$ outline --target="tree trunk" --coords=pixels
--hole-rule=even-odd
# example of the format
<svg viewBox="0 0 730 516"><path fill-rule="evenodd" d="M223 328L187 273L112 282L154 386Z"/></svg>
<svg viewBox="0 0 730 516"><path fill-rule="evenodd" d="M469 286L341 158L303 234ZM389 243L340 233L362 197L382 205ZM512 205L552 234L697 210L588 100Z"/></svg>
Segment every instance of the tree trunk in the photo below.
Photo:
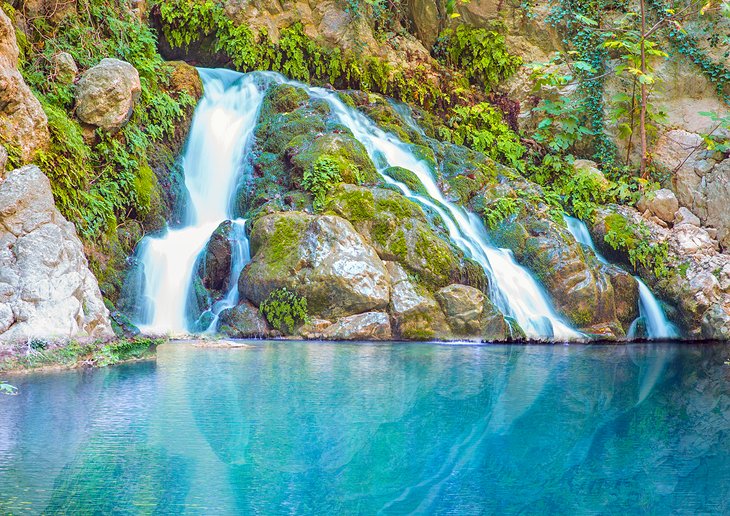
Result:
<svg viewBox="0 0 730 516"><path fill-rule="evenodd" d="M648 98L647 87L644 81L640 81L641 91L640 120L641 156L640 173L643 178L646 178L647 170L648 150L647 145L646 122L646 117ZM641 15L640 63L641 75L642 78L646 72L646 62L645 47L646 25L645 0L640 0Z"/></svg>

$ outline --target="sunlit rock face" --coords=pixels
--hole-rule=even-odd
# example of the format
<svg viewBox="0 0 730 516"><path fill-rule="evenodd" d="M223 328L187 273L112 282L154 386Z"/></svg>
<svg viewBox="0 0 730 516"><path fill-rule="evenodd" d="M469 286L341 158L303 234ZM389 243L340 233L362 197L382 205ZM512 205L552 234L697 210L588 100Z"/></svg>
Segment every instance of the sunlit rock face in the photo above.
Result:
<svg viewBox="0 0 730 516"><path fill-rule="evenodd" d="M108 316L108 311L104 305L97 282L90 270L74 226L63 217L55 206L49 180L36 166L28 166L12 171L0 185L0 344L34 338L72 338L81 337L104 338L113 336Z"/></svg>
<svg viewBox="0 0 730 516"><path fill-rule="evenodd" d="M15 31L10 20L0 8L0 139L18 147L22 160L29 160L37 150L47 146L49 139L49 135L46 116L39 101L34 96L18 70L18 62L19 50L15 35ZM0 177L4 170L0 169Z"/></svg>

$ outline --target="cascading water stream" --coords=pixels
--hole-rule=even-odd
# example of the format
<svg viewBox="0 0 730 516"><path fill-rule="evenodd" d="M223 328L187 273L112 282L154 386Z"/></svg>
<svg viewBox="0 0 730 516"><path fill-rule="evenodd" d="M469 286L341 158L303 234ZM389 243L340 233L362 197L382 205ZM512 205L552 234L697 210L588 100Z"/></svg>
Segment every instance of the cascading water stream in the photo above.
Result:
<svg viewBox="0 0 730 516"><path fill-rule="evenodd" d="M643 318L646 328L646 336L650 339L658 339L677 338L681 335L675 325L669 321L658 300L647 286L638 276L634 276L639 286L639 309L640 317L632 323L628 333L628 338L637 338L638 320ZM577 241L592 250L598 260L605 264L611 264L597 250L585 223L573 217L564 216L568 229Z"/></svg>
<svg viewBox="0 0 730 516"><path fill-rule="evenodd" d="M351 130L355 138L363 144L384 180L398 187L406 197L430 208L440 216L446 226L452 240L466 255L480 264L490 280L491 297L499 309L506 315L514 318L529 337L538 339L553 338L566 340L580 338L581 334L572 329L554 310L544 290L529 272L517 264L510 251L496 248L489 244L485 227L476 215L447 200L434 180L429 164L415 155L410 147L395 136L380 129L366 116L347 106L332 92L318 88L308 88L312 94L326 100L341 123ZM402 167L414 173L425 188L428 196L416 194L401 183L390 178L383 171L392 166Z"/></svg>
<svg viewBox="0 0 730 516"><path fill-rule="evenodd" d="M138 324L144 331L151 333L185 333L190 330L186 309L196 262L214 230L224 221L232 219L231 206L263 97L262 82L279 79L272 74L242 74L225 70L199 69L205 93L196 109L182 163L189 200L182 228L166 230L162 235L146 238L141 242L138 256L144 272L143 305ZM236 220L230 238L233 244L231 287L225 298L217 303L213 310L214 321L221 310L236 304L238 300L237 277L249 257L244 227L246 221Z"/></svg>

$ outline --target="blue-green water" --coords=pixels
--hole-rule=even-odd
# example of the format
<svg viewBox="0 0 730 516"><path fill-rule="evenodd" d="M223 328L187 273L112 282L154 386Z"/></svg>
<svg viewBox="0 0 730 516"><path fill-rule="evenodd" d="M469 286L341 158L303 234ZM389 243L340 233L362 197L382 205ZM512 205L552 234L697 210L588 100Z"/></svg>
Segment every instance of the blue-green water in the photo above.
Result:
<svg viewBox="0 0 730 516"><path fill-rule="evenodd" d="M20 395L0 398L0 513L127 514L315 514L372 513L505 514L566 513L717 514L730 512L730 364L730 348L664 345L608 346L473 346L402 344L382 345L261 342L244 349L208 349L179 344L162 345L156 361L104 369L13 377Z"/></svg>

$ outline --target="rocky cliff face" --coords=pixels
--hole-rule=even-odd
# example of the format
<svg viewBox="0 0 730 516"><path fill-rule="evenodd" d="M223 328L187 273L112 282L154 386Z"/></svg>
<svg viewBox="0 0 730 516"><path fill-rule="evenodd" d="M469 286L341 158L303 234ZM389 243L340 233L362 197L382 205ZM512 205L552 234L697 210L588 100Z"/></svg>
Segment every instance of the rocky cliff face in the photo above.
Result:
<svg viewBox="0 0 730 516"><path fill-rule="evenodd" d="M36 338L85 338L103 339L113 337L108 315L96 280L88 268L82 245L72 224L63 218L55 206L48 179L36 166L27 166L11 172L0 184L0 344Z"/></svg>
<svg viewBox="0 0 730 516"><path fill-rule="evenodd" d="M20 156L23 160L29 160L37 150L46 147L49 142L49 135L46 116L38 100L29 89L18 70L18 61L19 51L13 25L5 13L0 8L0 142L4 141L18 148ZM1 177L4 170L0 170Z"/></svg>

